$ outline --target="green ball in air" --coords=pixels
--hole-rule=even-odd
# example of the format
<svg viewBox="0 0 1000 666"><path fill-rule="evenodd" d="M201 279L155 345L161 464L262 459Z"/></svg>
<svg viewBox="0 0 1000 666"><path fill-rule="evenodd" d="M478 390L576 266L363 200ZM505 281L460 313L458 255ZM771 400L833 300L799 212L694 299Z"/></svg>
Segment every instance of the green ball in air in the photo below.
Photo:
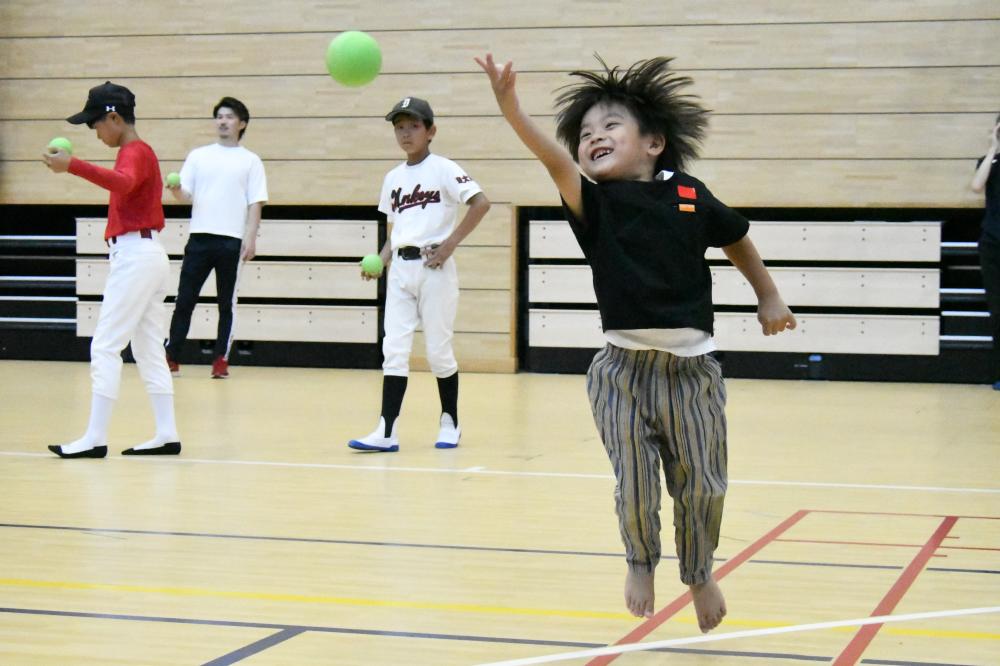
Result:
<svg viewBox="0 0 1000 666"><path fill-rule="evenodd" d="M352 87L364 86L376 78L380 71L382 62L381 50L376 40L366 33L359 31L348 31L340 34L331 41L327 49L325 58L327 69L332 78L342 85Z"/></svg>

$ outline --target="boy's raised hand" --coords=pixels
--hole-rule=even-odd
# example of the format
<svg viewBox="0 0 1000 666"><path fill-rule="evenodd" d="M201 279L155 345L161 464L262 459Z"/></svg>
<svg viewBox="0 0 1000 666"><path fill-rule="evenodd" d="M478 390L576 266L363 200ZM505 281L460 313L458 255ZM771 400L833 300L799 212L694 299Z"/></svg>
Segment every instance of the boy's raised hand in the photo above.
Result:
<svg viewBox="0 0 1000 666"><path fill-rule="evenodd" d="M494 93L501 111L506 115L517 110L518 106L518 101L515 89L516 74L513 70L512 61L508 61L505 65L501 66L496 64L491 53L487 53L483 59L476 57L474 59L489 77Z"/></svg>

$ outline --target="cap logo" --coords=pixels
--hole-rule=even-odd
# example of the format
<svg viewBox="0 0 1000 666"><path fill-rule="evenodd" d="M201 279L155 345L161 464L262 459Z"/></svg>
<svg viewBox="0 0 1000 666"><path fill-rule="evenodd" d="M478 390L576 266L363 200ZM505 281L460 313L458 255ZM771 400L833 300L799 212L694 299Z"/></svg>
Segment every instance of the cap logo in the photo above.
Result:
<svg viewBox="0 0 1000 666"><path fill-rule="evenodd" d="M406 108L410 105L411 99L412 98L407 97L406 99L405 97L401 104L401 108Z"/></svg>
<svg viewBox="0 0 1000 666"><path fill-rule="evenodd" d="M116 111L116 107L113 105L106 105L105 108L105 112L112 112Z"/></svg>

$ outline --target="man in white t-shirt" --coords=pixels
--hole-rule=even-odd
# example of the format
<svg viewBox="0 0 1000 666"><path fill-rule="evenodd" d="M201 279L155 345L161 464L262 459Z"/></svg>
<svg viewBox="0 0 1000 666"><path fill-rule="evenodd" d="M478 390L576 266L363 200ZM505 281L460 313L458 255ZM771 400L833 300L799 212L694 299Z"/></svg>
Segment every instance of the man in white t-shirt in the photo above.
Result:
<svg viewBox="0 0 1000 666"><path fill-rule="evenodd" d="M239 144L249 121L249 112L243 103L233 97L223 97L213 109L218 142L191 150L180 172L180 184L169 188L177 200L192 204L189 240L186 244L174 312L166 345L167 361L172 373L179 374L179 358L189 330L192 313L203 285L211 271L215 270L219 318L211 374L213 378L228 378L228 359L232 343L237 286L241 261L252 260L256 252L255 242L261 218L262 207L268 198L265 173L261 158Z"/></svg>
<svg viewBox="0 0 1000 666"><path fill-rule="evenodd" d="M455 162L430 152L430 144L437 131L431 106L425 100L408 96L396 104L385 119L392 123L396 139L407 159L389 172L384 179L378 208L391 224L391 234L381 251L382 264L389 267L386 290L383 349L383 383L381 415L375 431L365 437L350 440L348 446L355 450L390 452L399 450L396 423L407 383L412 342L417 325L422 323L428 362L437 381L442 410L435 448L446 449L458 447L461 433L458 421L458 367L451 344L459 294L457 269L452 254L461 241L479 224L491 205L478 184ZM458 216L463 203L468 206L459 223ZM364 279L378 278L362 271Z"/></svg>

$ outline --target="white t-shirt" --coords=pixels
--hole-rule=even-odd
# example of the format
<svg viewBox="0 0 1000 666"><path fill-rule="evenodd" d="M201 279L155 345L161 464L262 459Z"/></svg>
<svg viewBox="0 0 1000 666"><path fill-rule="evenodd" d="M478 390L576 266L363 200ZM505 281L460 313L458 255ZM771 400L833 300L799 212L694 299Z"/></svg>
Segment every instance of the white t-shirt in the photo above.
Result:
<svg viewBox="0 0 1000 666"><path fill-rule="evenodd" d="M405 246L423 246L443 241L450 235L456 223L459 204L464 204L482 189L455 162L434 154L430 154L417 165L400 164L389 172L384 179L378 209L387 215L388 222L393 224L390 242L393 250Z"/></svg>
<svg viewBox="0 0 1000 666"><path fill-rule="evenodd" d="M268 198L265 171L261 160L256 154L241 146L230 147L215 143L192 150L187 157L180 172L181 188L192 197L190 233L205 233L228 236L243 239L245 232L248 208L253 203L266 202Z"/></svg>

